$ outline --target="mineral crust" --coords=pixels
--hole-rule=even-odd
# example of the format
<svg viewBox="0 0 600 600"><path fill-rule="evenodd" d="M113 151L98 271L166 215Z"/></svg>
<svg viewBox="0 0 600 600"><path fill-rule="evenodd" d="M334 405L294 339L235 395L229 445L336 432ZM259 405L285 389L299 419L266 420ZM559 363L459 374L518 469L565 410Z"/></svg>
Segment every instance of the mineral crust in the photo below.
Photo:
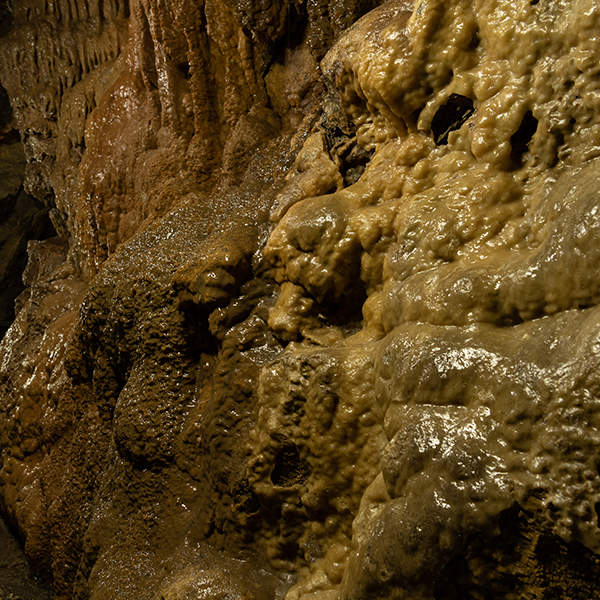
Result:
<svg viewBox="0 0 600 600"><path fill-rule="evenodd" d="M11 103L0 142L0 269L16 204L27 202L28 224L49 215L53 225L24 228L28 257L14 320L0 344L0 512L22 540L29 561L53 586L56 600L418 600L600 598L600 9L594 0L387 0L324 0L256 2L248 0L0 0L0 81Z"/></svg>

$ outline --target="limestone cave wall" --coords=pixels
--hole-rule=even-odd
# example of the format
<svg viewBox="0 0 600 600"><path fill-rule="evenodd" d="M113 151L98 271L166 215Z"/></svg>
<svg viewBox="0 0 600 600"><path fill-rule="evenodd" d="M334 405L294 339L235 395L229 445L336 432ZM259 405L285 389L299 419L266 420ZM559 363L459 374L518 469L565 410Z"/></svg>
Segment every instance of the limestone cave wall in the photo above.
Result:
<svg viewBox="0 0 600 600"><path fill-rule="evenodd" d="M0 512L21 538L29 561L52 585L56 600L279 600L343 600L586 599L600 595L600 9L593 0L329 0L0 0L0 102L0 276L16 302L14 319L0 344Z"/></svg>

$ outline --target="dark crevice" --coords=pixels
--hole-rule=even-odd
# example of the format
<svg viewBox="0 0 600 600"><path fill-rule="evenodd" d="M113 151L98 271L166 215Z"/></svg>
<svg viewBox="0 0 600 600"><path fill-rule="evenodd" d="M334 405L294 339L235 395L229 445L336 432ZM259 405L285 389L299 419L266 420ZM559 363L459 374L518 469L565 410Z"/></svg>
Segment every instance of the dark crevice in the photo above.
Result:
<svg viewBox="0 0 600 600"><path fill-rule="evenodd" d="M308 24L308 20L306 16L302 11L302 7L297 7L294 5L288 5L287 24L285 34L272 42L268 52L269 56L265 63L264 70L261 70L261 75L266 74L274 64L285 65L286 56L286 52L298 47L302 44ZM249 35L246 37L252 38L252 32L247 28Z"/></svg>
<svg viewBox="0 0 600 600"><path fill-rule="evenodd" d="M367 151L356 144L356 139L352 137L349 144L344 144L338 153L338 158L340 166L340 172L343 177L346 186L352 185L358 181L364 172L367 166L370 161L374 151Z"/></svg>
<svg viewBox="0 0 600 600"><path fill-rule="evenodd" d="M20 296L20 307L26 301L22 295L25 289L23 274L28 261L27 245L30 240L45 240L57 235L49 216L49 208L37 199L26 193L22 187L25 174L25 159L20 140L19 132L11 127L12 111L7 91L0 85L0 132L0 147L4 148L14 162L16 174L18 163L22 161L21 183L19 188L19 179L0 177L0 223L12 223L12 227L4 232L4 238L0 240L0 340L14 321L16 314L15 303Z"/></svg>
<svg viewBox="0 0 600 600"><path fill-rule="evenodd" d="M182 62L178 64L177 63L177 68L178 72L182 75L184 79L189 80L191 76L189 62Z"/></svg>
<svg viewBox="0 0 600 600"><path fill-rule="evenodd" d="M451 94L446 103L438 109L431 123L431 128L436 145L446 145L448 142L448 136L451 131L458 130L468 119L474 113L473 101L469 98L456 94Z"/></svg>
<svg viewBox="0 0 600 600"><path fill-rule="evenodd" d="M45 560L47 556L38 558L35 565L30 565L23 551L23 544L19 537L17 529L7 520L0 518L0 597L7 600L11 599L18 600L50 600L53 596L51 583L50 566Z"/></svg>
<svg viewBox="0 0 600 600"><path fill-rule="evenodd" d="M533 115L531 111L527 111L525 114L517 131L511 138L511 158L514 164L518 167L522 166L524 160L524 156L528 150L528 146L537 130L538 125L538 121Z"/></svg>
<svg viewBox="0 0 600 600"><path fill-rule="evenodd" d="M320 320L325 325L332 325L349 330L353 329L354 325L358 326L362 320L362 308L367 298L364 288L358 283L354 288L339 298L335 299L328 297L316 306Z"/></svg>
<svg viewBox="0 0 600 600"><path fill-rule="evenodd" d="M2 339L8 330L11 325L12 325L13 321L12 320L10 321L6 321L0 322L0 340L3 340Z"/></svg>
<svg viewBox="0 0 600 600"><path fill-rule="evenodd" d="M213 356L216 356L218 352L218 343L210 331L209 322L209 312L202 307L189 300L180 301L179 308L184 318L185 326L187 348L191 356L194 356L198 361L203 353Z"/></svg>
<svg viewBox="0 0 600 600"><path fill-rule="evenodd" d="M4 128L10 121L12 117L12 110L9 99L8 95L5 89L0 84L0 130Z"/></svg>
<svg viewBox="0 0 600 600"><path fill-rule="evenodd" d="M473 35L470 41L468 48L470 50L474 50L478 48L481 42L478 29L476 30Z"/></svg>
<svg viewBox="0 0 600 600"><path fill-rule="evenodd" d="M13 10L13 4L12 0L0 0L0 37L4 36L10 32L13 26L14 21Z"/></svg>
<svg viewBox="0 0 600 600"><path fill-rule="evenodd" d="M332 160L334 160L341 147L350 143L351 135L347 130L335 122L329 122L329 120L325 120L321 123L321 127L324 134L327 150Z"/></svg>
<svg viewBox="0 0 600 600"><path fill-rule="evenodd" d="M345 186L349 186L355 183L360 179L372 157L374 150L368 151L357 144L356 136L352 136L344 131L337 125L323 127L328 152L331 158L337 165L340 173L344 179Z"/></svg>
<svg viewBox="0 0 600 600"><path fill-rule="evenodd" d="M295 445L289 444L282 447L275 459L275 464L271 476L271 480L274 485L278 487L289 487L302 484L308 479L308 470L301 460L298 449Z"/></svg>
<svg viewBox="0 0 600 600"><path fill-rule="evenodd" d="M411 127L416 129L421 114L423 109L423 107L418 107L420 108L414 110L406 119L406 124Z"/></svg>

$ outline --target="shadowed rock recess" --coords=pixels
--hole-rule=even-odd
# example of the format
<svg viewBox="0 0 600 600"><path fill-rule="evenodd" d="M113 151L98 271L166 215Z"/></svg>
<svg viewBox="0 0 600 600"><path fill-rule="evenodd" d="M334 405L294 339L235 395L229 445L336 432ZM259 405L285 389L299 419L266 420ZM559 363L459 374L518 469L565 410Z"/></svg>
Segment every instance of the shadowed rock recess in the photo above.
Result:
<svg viewBox="0 0 600 600"><path fill-rule="evenodd" d="M32 569L54 587L55 600L589 600L600 595L600 8L595 0L387 0L117 0L0 0L0 80L12 107L14 153L0 154L9 202L26 198L51 219L56 236L29 229L28 260L14 320L0 344L0 512L21 540Z"/></svg>

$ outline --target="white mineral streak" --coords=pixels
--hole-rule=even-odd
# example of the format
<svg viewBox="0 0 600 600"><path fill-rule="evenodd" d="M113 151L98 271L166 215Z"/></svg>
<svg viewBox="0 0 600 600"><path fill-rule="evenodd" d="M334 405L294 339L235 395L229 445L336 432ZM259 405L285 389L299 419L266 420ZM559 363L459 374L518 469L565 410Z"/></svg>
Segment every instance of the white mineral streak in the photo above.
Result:
<svg viewBox="0 0 600 600"><path fill-rule="evenodd" d="M293 180L273 216L278 223L265 249L284 291L270 316L270 326L294 339L281 359L262 373L260 417L255 438L256 488L264 499L286 497L290 512L307 523L299 543L305 555L304 578L288 593L288 600L432 598L433 576L458 548L462 537L474 531L493 531L497 514L532 489L542 489L555 532L600 552L600 532L595 506L600 499L600 386L600 184L600 9L595 1L426 0L416 3L392 0L364 17L339 40L320 66L337 88L343 109L356 128L359 145L375 153L359 181L343 190L319 137L310 137ZM340 302L365 293L360 331L321 325L319 304ZM286 443L294 444L308 471L287 487L276 484L267 465ZM458 96L473 104L443 142L435 117ZM284 515L280 530L265 541L273 559L283 565L281 546L286 535Z"/></svg>

